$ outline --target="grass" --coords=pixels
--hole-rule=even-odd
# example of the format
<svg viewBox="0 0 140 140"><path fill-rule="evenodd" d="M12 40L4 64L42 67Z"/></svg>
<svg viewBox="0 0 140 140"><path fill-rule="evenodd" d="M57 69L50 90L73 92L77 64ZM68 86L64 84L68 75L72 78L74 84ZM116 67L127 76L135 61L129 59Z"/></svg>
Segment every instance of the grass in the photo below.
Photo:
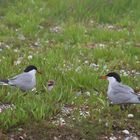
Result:
<svg viewBox="0 0 140 140"><path fill-rule="evenodd" d="M140 106L131 107L127 112L121 112L117 106L113 107L109 107L106 98L107 82L98 80L99 75L105 74L109 71L116 71L120 73L122 69L133 74L126 76L122 75L123 82L135 88L139 87L140 76L138 74L135 79L132 71L139 72L140 68L140 57L139 40L140 34L139 27L140 23L139 16L139 1L123 0L106 1L102 0L89 0L85 1L73 0L69 1L61 0L57 2L54 0L48 0L47 2L44 0L20 1L15 0L11 1L7 0L0 0L0 49L2 50L0 53L0 62L1 66L0 73L1 77L0 78L11 77L22 71L28 64L34 64L43 71L43 76L37 75L37 92L30 92L24 97L23 93L17 89L12 87L0 87L0 103L12 103L16 106L16 110L8 110L0 114L0 129L7 131L14 127L17 127L31 123L39 122L43 120L49 121L53 117L60 111L62 106L66 104L73 105L77 107L74 114L76 121L70 120L74 128L79 130L81 135L89 140L98 135L110 134L116 131L112 129L112 125L120 119L120 124L116 123L120 129L127 129L128 125L125 121L129 112L134 114L134 120L127 120L128 124L133 124L138 132L140 129L139 119L140 115ZM89 107L90 116L85 119L81 118L79 111L85 104ZM50 79L54 79L56 82L55 88L49 94L46 90L47 82ZM76 93L82 89L90 92L90 97L78 96L77 98ZM97 68L89 66L94 63L99 65L98 70ZM109 127L105 127L106 122L108 122ZM16 64L18 59L21 64ZM84 133L86 129L89 133ZM28 58L31 54L32 59ZM135 112L132 110L138 110Z"/></svg>

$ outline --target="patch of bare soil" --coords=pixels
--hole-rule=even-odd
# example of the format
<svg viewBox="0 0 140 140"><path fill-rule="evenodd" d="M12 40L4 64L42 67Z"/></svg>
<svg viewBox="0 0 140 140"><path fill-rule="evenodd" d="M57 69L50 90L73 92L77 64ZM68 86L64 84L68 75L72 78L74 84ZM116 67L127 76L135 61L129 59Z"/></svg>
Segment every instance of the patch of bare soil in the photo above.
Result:
<svg viewBox="0 0 140 140"><path fill-rule="evenodd" d="M7 139L10 140L84 140L84 138L83 138L78 130L66 127L66 126L61 127L59 126L55 127L57 126L52 126L49 124L45 122L44 123L38 124L30 124L27 126L23 128L18 128L17 130L13 130L12 128L11 132L10 130L7 137L5 134L5 139L2 140L7 140ZM0 139L1 140L3 139Z"/></svg>

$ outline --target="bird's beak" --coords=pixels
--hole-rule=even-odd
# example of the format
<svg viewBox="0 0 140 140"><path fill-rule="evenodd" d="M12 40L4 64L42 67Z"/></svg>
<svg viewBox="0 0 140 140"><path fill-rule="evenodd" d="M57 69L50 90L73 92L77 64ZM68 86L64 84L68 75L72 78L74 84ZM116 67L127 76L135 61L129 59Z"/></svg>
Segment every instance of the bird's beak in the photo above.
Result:
<svg viewBox="0 0 140 140"><path fill-rule="evenodd" d="M106 80L107 78L107 76L100 76L99 80L100 79Z"/></svg>
<svg viewBox="0 0 140 140"><path fill-rule="evenodd" d="M42 74L42 72L38 70L37 69L37 73Z"/></svg>

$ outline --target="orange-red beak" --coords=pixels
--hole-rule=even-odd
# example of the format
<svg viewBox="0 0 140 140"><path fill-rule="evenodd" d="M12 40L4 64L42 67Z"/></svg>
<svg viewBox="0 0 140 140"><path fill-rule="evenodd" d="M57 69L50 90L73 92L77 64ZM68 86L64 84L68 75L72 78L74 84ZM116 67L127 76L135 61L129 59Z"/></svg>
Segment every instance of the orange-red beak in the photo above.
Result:
<svg viewBox="0 0 140 140"><path fill-rule="evenodd" d="M100 79L106 80L107 78L107 76L100 76Z"/></svg>

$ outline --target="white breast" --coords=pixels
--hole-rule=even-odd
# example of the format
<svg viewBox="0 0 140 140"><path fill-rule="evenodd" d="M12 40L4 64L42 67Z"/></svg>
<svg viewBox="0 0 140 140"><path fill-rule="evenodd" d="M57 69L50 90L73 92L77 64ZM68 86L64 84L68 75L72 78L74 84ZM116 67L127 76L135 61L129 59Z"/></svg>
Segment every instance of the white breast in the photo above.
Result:
<svg viewBox="0 0 140 140"><path fill-rule="evenodd" d="M119 84L118 83L114 77L109 77L107 78L109 82L107 94L109 99L111 100L109 101L112 101L114 97L113 95L113 91L112 93L113 89L112 91L113 87L117 85L115 84Z"/></svg>

